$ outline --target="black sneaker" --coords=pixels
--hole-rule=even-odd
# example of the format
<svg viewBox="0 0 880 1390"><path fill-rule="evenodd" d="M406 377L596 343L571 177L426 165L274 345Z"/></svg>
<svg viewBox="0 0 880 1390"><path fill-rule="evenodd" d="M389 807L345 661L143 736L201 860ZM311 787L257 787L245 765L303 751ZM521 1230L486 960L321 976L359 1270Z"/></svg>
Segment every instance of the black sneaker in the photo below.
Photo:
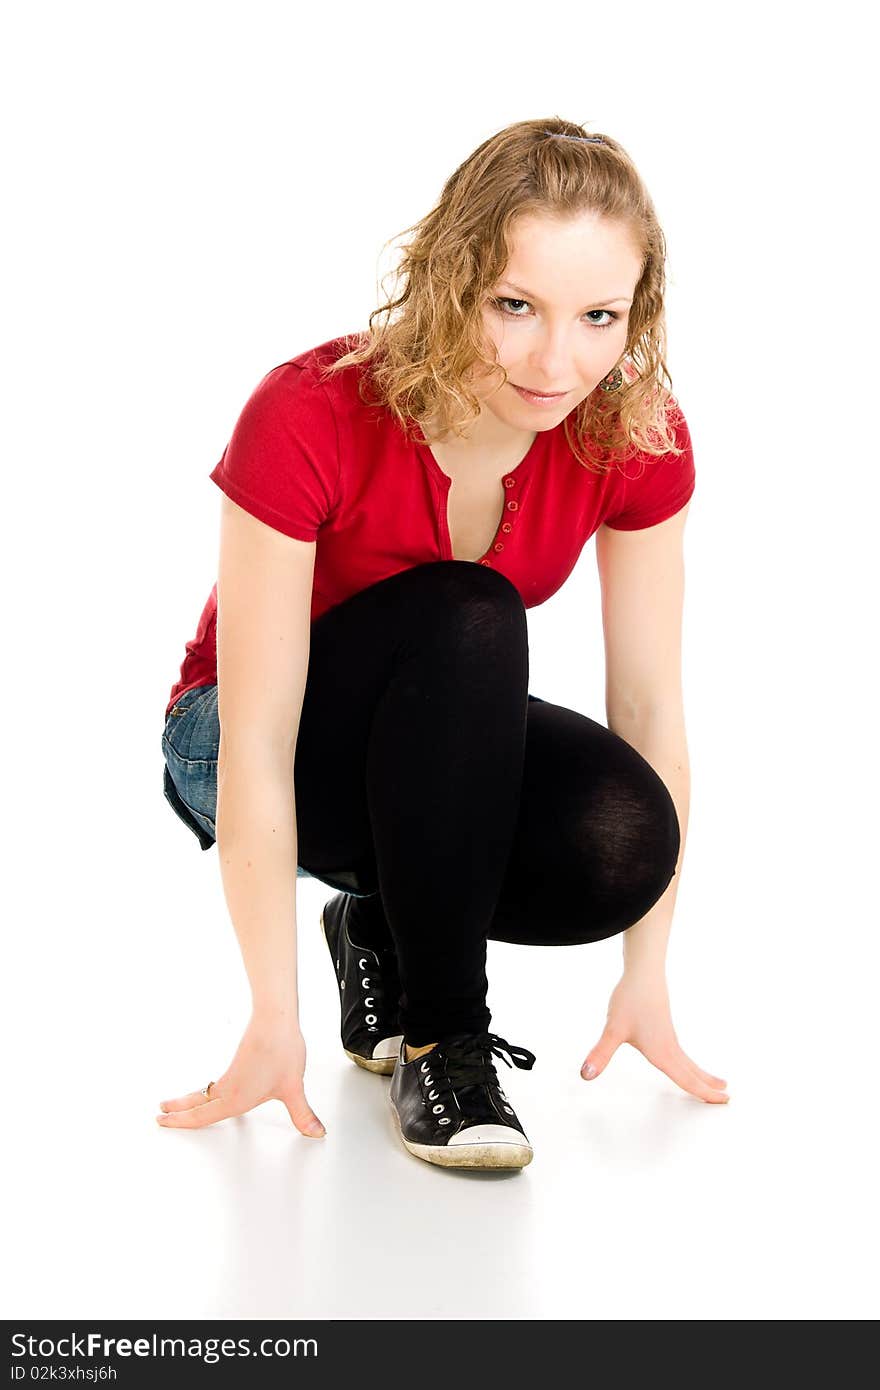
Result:
<svg viewBox="0 0 880 1390"><path fill-rule="evenodd" d="M351 1060L369 1071L389 1075L393 1072L403 1041L398 1012L401 989L393 949L374 949L356 945L351 939L348 928L352 896L341 892L326 903L321 914L321 927L334 963L341 1004L341 1037L344 1050Z"/></svg>
<svg viewBox="0 0 880 1390"><path fill-rule="evenodd" d="M506 1051L515 1067L530 1070L537 1059L530 1051L512 1046L497 1035L485 1032L478 1034L458 1034L442 1040L429 1052L407 1062L402 1041L389 1092L390 1105L404 1145L413 1155L439 1165L475 1169L521 1168L532 1162L533 1149L499 1082L494 1069L493 1054L500 1056Z"/></svg>

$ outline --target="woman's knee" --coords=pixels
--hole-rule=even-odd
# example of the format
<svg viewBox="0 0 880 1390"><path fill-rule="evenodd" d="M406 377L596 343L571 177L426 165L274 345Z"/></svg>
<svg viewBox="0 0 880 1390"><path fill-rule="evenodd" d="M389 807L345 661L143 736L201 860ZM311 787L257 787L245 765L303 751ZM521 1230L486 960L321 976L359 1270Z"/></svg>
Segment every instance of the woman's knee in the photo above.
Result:
<svg viewBox="0 0 880 1390"><path fill-rule="evenodd" d="M438 560L407 567L361 590L316 619L312 625L313 667L317 668L323 653L333 662L342 645L357 648L364 642L364 634L378 629L397 650L415 651L427 636L434 654L445 646L455 653L478 655L493 651L523 656L528 650L527 623L524 602L513 582L499 572L481 564L459 560Z"/></svg>
<svg viewBox="0 0 880 1390"><path fill-rule="evenodd" d="M631 893L635 902L643 906L640 915L647 911L646 902L652 903L659 898L673 875L680 847L680 828L674 803L666 785L647 761L639 757L639 763L605 785L591 811L590 820L593 848L590 866L609 898Z"/></svg>
<svg viewBox="0 0 880 1390"><path fill-rule="evenodd" d="M561 841L555 849L556 872L546 875L544 900L553 924L554 944L574 944L598 940L621 932L641 919L662 896L674 875L680 848L680 829L674 802L661 778L646 763L647 772L601 779L580 811L564 821L559 831Z"/></svg>
<svg viewBox="0 0 880 1390"><path fill-rule="evenodd" d="M404 572L408 588L417 592L420 605L429 604L439 617L447 615L460 624L463 619L469 623L494 625L505 618L525 622L525 607L521 595L511 580L498 571L474 562L459 560L443 560L423 563Z"/></svg>
<svg viewBox="0 0 880 1390"><path fill-rule="evenodd" d="M430 562L412 568L395 577L402 580L398 595L405 603L405 611L397 619L405 651L422 651L428 641L432 658L445 654L461 673L476 665L488 680L509 684L516 676L527 682L528 650L528 629L524 601L513 583L505 575L474 562L453 560ZM396 617L391 615L392 628Z"/></svg>

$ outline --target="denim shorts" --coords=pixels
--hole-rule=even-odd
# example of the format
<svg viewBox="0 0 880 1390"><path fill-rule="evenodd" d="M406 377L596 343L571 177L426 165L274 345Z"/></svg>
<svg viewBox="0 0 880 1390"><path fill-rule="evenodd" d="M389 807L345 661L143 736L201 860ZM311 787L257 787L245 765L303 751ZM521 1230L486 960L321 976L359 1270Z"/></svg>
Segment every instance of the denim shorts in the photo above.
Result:
<svg viewBox="0 0 880 1390"><path fill-rule="evenodd" d="M218 685L214 683L188 690L168 712L162 739L164 762L164 795L176 814L197 837L202 850L208 850L216 841L217 764L219 749ZM358 896L370 896L359 891L356 879L347 880L344 873L333 878L311 873L299 864L296 877L318 877L334 889ZM528 694L529 702L542 702L538 697Z"/></svg>
<svg viewBox="0 0 880 1390"><path fill-rule="evenodd" d="M209 849L216 841L217 764L219 747L218 689L217 683L188 690L168 713L162 738L162 749L165 761L164 778L164 795L178 816L196 836L203 850ZM305 868L297 865L297 877L313 877Z"/></svg>

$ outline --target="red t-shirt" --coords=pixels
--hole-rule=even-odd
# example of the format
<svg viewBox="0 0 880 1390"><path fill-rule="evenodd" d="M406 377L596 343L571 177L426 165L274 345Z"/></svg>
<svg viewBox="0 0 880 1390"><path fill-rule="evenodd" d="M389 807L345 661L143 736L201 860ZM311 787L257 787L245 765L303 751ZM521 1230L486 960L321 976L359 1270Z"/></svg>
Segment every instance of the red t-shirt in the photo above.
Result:
<svg viewBox="0 0 880 1390"><path fill-rule="evenodd" d="M389 410L363 404L358 395L359 366L351 367L322 383L314 367L343 354L352 344L339 336L272 369L262 378L243 407L228 445L209 478L241 508L289 537L316 542L311 621L356 592L407 567L453 557L445 507L451 482L425 444L409 443ZM514 583L526 608L542 604L564 584L587 541L603 522L614 529L641 529L665 520L685 505L696 486L689 428L679 405L675 433L682 455L636 455L602 475L579 464L566 441L562 423L539 433L522 461L503 478L506 501L495 537L479 563L498 569ZM165 714L186 691L217 681L216 636L217 590L214 584L172 690Z"/></svg>

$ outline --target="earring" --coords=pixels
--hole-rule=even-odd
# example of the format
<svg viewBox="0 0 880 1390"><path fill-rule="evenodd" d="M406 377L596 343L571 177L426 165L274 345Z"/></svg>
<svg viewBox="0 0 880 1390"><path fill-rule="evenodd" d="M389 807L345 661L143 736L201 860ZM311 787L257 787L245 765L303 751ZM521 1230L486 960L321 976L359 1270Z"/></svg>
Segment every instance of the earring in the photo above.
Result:
<svg viewBox="0 0 880 1390"><path fill-rule="evenodd" d="M620 368L616 367L598 384L603 391L611 392L619 389L623 381L623 376Z"/></svg>

